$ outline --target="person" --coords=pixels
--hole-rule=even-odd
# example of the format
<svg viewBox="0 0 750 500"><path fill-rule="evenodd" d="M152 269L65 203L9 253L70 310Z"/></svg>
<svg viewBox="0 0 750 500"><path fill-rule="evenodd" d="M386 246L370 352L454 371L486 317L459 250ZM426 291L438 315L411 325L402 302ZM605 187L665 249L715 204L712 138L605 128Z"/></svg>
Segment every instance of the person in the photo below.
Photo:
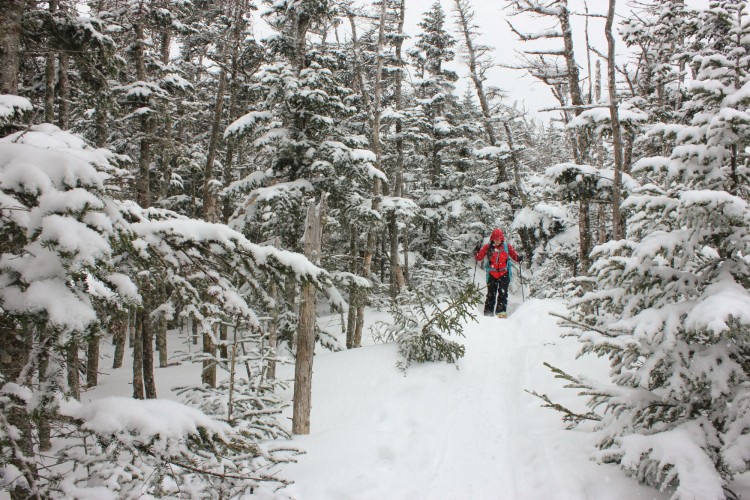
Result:
<svg viewBox="0 0 750 500"><path fill-rule="evenodd" d="M510 281L510 276L508 270L508 257L519 264L523 258L518 255L512 245L506 244L503 231L496 227L491 234L489 243L482 246L479 242L474 249L475 260L480 261L487 257L486 269L488 274L487 279L487 294L484 306L484 316L491 316L496 315L501 318L507 317L507 311L508 289Z"/></svg>

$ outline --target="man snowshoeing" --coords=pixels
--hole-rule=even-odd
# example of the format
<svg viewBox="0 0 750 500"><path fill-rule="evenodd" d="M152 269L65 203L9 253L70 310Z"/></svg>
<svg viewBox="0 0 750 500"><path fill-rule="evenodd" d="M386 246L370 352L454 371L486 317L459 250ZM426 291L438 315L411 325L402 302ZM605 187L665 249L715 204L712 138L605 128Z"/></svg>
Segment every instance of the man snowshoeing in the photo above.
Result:
<svg viewBox="0 0 750 500"><path fill-rule="evenodd" d="M502 230L497 228L492 231L490 238L490 243L483 245L479 242L474 249L475 260L480 261L487 257L485 268L487 272L487 294L484 307L484 316L491 316L496 315L500 318L507 318L507 310L508 289L510 280L509 269L510 265L509 258L519 263L523 260L516 252L512 245L506 242Z"/></svg>

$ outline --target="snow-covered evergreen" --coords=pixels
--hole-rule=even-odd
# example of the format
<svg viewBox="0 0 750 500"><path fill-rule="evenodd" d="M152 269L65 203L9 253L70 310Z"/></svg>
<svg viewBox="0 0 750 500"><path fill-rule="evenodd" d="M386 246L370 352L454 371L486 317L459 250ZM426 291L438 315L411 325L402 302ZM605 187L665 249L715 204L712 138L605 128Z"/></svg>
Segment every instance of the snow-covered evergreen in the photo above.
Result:
<svg viewBox="0 0 750 500"><path fill-rule="evenodd" d="M524 45L521 58L484 43L496 26L476 15L487 6L462 0L435 3L280 0L207 2L54 0L47 2L5 2L0 28L0 335L0 486L14 497L277 497L297 472L310 492L304 469L285 467L313 442L291 435L286 417L302 406L313 407L312 433L316 433L315 399L336 384L312 371L312 354L362 361L362 351L342 353L375 342L392 370L398 364L407 380L448 363L467 371L504 358L504 391L518 382L562 379L586 397L523 388L585 431L570 440L589 449L611 476L617 468L677 499L731 498L743 492L750 462L747 341L750 320L749 269L750 37L747 0L617 2L616 27L602 30L605 4L580 0L507 0L495 6ZM469 250L498 226L524 257L511 282L511 317L505 322L475 317L483 277ZM514 94L500 90L515 70L527 71L560 108L532 116ZM532 410L507 394L502 407L477 405L518 430ZM529 364L535 346L516 343L520 323L551 357L552 373ZM392 385L387 376L339 399L354 402ZM569 375L575 339L595 370ZM498 438L489 419L472 421L472 437ZM598 42L616 28L624 43L607 55ZM320 220L306 228L307 210L322 199ZM379 450L375 469L387 477L389 450ZM514 357L469 352L470 347L513 351ZM384 370L351 360L350 372ZM547 489L522 485L506 498ZM295 385L289 381L291 364L301 365ZM572 338L558 339L558 319ZM514 310L545 318L513 318ZM293 396L302 386L312 402ZM577 14L590 13L583 31Z"/></svg>
<svg viewBox="0 0 750 500"><path fill-rule="evenodd" d="M643 481L661 488L675 488L674 498L689 499L726 498L728 480L749 469L746 441L748 405L747 332L750 325L748 284L750 231L747 191L740 179L746 179L745 167L738 160L738 152L748 141L744 117L746 73L743 64L745 50L733 40L741 40L746 18L740 2L714 2L702 15L692 59L696 80L690 83L690 99L683 104L683 122L654 124L648 134L673 146L666 156L645 157L634 165L633 174L644 181L623 204L629 214L627 239L605 243L596 248L591 273L594 289L573 301L568 323L584 345L582 350L609 357L611 381L578 380L591 405L603 417L598 427L599 461L617 463Z"/></svg>

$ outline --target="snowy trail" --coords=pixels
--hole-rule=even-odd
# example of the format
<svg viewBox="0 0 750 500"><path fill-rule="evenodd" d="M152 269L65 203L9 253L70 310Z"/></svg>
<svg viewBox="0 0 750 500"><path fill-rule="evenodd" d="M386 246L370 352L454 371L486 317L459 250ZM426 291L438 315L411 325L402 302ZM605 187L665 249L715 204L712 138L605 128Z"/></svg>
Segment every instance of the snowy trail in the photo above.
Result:
<svg viewBox="0 0 750 500"><path fill-rule="evenodd" d="M588 459L593 439L588 433L566 431L557 414L539 406L540 401L523 390L532 389L558 397L575 399L542 365L543 360L577 373L574 357L577 347L573 339L561 339L554 318L548 315L550 310L563 311L561 303L531 300L521 305L511 302L511 316L505 320L481 317L466 326L466 355L456 366L444 364L413 365L405 376L394 367L398 359L395 345L377 345L340 353L321 353L315 360L313 386L312 434L294 438L294 444L307 451L296 464L289 466L283 474L295 482L286 492L298 500L348 499L366 500L497 499L510 500L559 499L563 500L665 498L652 490L643 488L611 466L596 465Z"/></svg>

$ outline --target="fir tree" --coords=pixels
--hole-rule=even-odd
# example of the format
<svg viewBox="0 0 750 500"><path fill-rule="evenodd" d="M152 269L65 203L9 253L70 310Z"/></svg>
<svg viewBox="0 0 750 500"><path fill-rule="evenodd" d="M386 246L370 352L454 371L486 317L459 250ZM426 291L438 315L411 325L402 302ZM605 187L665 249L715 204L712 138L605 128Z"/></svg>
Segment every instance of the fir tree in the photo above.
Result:
<svg viewBox="0 0 750 500"><path fill-rule="evenodd" d="M571 313L566 322L583 343L583 351L609 357L612 385L577 379L593 410L599 409L602 419L597 428L600 461L618 463L642 481L674 492L674 498L723 498L734 495L727 489L727 481L750 467L746 456L748 401L747 331L750 324L750 284L747 258L750 229L745 170L736 161L736 148L748 144L748 122L738 107L747 102L745 60L747 54L741 41L747 25L743 2L713 2L700 18L703 28L690 43L697 49L690 60L697 74L689 100L682 109L685 122L653 126L650 134L675 141L669 155L644 158L634 166L634 173L651 181L630 195L623 206L629 211L628 238L596 247L591 273L596 277L596 288L571 304ZM667 453L676 439L680 441L680 456Z"/></svg>

